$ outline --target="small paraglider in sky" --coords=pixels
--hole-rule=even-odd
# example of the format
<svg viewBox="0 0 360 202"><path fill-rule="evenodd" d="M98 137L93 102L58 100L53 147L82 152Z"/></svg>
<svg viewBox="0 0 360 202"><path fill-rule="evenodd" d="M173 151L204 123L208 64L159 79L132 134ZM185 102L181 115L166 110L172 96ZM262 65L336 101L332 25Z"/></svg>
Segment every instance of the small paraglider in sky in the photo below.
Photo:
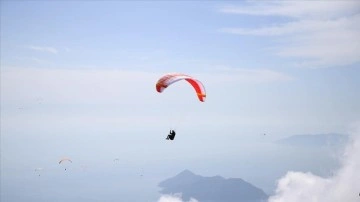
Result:
<svg viewBox="0 0 360 202"><path fill-rule="evenodd" d="M36 100L38 104L42 104L43 102L43 98L40 97L36 99Z"/></svg>
<svg viewBox="0 0 360 202"><path fill-rule="evenodd" d="M143 177L143 168L141 168L140 171L140 177Z"/></svg>
<svg viewBox="0 0 360 202"><path fill-rule="evenodd" d="M59 164L67 165L68 163L72 163L72 160L68 158L62 158L59 162ZM65 172L67 169L67 167L65 167Z"/></svg>
<svg viewBox="0 0 360 202"><path fill-rule="evenodd" d="M36 174L37 172L39 177L41 175L41 171L42 173L44 169L39 167L40 168L36 168L35 171Z"/></svg>

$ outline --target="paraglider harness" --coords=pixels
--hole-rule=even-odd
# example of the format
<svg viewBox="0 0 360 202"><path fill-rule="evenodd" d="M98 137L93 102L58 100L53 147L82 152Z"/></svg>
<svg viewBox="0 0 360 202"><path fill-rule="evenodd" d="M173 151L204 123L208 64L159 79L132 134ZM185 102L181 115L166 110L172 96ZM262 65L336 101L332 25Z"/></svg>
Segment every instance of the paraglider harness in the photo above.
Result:
<svg viewBox="0 0 360 202"><path fill-rule="evenodd" d="M166 140L170 140L168 139L173 140L174 140L176 133L174 130L170 130L170 131L166 139Z"/></svg>

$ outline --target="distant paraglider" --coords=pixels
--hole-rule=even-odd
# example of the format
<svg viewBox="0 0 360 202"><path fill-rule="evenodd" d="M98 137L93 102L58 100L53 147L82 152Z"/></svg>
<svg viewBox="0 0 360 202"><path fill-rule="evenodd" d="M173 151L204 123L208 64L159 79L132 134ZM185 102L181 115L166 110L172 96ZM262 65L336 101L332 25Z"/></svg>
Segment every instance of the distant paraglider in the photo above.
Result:
<svg viewBox="0 0 360 202"><path fill-rule="evenodd" d="M59 164L63 164L72 163L72 160L68 158L62 158L59 162ZM65 172L67 169L67 167L65 167Z"/></svg>
<svg viewBox="0 0 360 202"><path fill-rule="evenodd" d="M42 173L44 169L42 168L36 168L35 171L36 174L37 172L39 177L41 175L41 171Z"/></svg>
<svg viewBox="0 0 360 202"><path fill-rule="evenodd" d="M143 168L141 168L140 175L140 177L143 177L143 172L144 174Z"/></svg>

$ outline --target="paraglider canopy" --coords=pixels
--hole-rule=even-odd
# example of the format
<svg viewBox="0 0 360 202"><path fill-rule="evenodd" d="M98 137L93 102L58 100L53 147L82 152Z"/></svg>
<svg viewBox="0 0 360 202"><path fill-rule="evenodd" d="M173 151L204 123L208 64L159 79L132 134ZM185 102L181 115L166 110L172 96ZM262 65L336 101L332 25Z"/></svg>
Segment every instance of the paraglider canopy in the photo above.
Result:
<svg viewBox="0 0 360 202"><path fill-rule="evenodd" d="M59 165L60 164L64 162L68 162L72 163L72 160L68 158L63 158L59 161Z"/></svg>
<svg viewBox="0 0 360 202"><path fill-rule="evenodd" d="M179 82L177 81L185 80L190 84L191 84L194 89L199 100L199 101L204 102L206 97L206 93L204 85L198 80L188 75L180 73L170 73L164 75L158 80L156 84L156 88L157 92L161 93L168 87L174 83Z"/></svg>

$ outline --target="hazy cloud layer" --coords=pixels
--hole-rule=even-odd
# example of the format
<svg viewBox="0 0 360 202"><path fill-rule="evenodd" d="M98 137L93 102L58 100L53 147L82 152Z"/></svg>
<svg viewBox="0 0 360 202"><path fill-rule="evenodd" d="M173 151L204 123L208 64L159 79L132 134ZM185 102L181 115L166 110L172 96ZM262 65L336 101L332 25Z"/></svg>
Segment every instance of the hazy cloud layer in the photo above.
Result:
<svg viewBox="0 0 360 202"><path fill-rule="evenodd" d="M360 62L360 2L356 1L318 1L314 2L282 1L269 2L252 2L247 6L242 7L230 6L223 7L220 11L224 13L233 14L264 16L281 16L289 18L288 22L277 24L266 25L256 28L249 28L237 27L220 29L220 31L233 34L259 36L266 36L277 37L279 44L270 48L270 50L279 56L302 59L302 61L298 61L298 65L306 67L317 67L340 66L348 65Z"/></svg>
<svg viewBox="0 0 360 202"><path fill-rule="evenodd" d="M21 123L25 129L35 128L45 124L50 132L53 128L60 128L65 125L80 126L85 128L91 125L100 125L112 128L118 128L125 124L129 126L141 123L146 126L153 125L153 123L166 121L168 115L159 111L167 111L164 100L170 100L175 106L186 107L188 117L193 108L198 107L197 103L190 99L177 99L183 97L189 98L189 88L187 84L182 82L174 86L174 90L159 95L155 89L156 80L164 73L158 72L132 71L108 69L99 70L89 69L50 69L5 67L1 76L1 103L9 112L3 120L5 125L15 129ZM227 68L209 72L193 74L202 81L214 92L222 92L223 86L242 83L264 83L290 80L292 78L284 74L270 70L234 69ZM197 123L205 124L216 120L217 124L233 124L239 119L227 116L219 120L217 119L223 115L203 117L200 112L190 115L198 120ZM157 113L152 112L153 107L163 106ZM222 101L212 99L213 104ZM243 123L253 119L247 117ZM69 109L72 113L70 117L68 113ZM133 108L137 110L129 110Z"/></svg>
<svg viewBox="0 0 360 202"><path fill-rule="evenodd" d="M116 103L128 101L135 103L139 102L140 97L145 97L144 95L154 96L155 92L154 86L157 80L163 73L159 72L157 73L153 72L118 70L106 69L102 70L82 69L53 69L29 68L3 67L1 79L2 102L20 103L25 101L30 102L40 97L54 104L95 103ZM207 84L222 82L232 83L241 82L260 83L264 82L287 81L292 80L292 77L283 73L265 69L241 69L229 68L223 67L213 72L193 73L195 77ZM137 92L148 92L146 93L135 93Z"/></svg>
<svg viewBox="0 0 360 202"><path fill-rule="evenodd" d="M341 159L343 159L343 165L334 175L328 178L322 178L311 173L293 172L289 172L282 178L278 182L277 190L275 195L269 198L269 202L304 202L302 201L313 202L323 201L330 202L336 202L341 201L354 202L359 201L359 195L360 179L358 172L360 169L360 133L359 130L353 134L353 142L348 147Z"/></svg>

